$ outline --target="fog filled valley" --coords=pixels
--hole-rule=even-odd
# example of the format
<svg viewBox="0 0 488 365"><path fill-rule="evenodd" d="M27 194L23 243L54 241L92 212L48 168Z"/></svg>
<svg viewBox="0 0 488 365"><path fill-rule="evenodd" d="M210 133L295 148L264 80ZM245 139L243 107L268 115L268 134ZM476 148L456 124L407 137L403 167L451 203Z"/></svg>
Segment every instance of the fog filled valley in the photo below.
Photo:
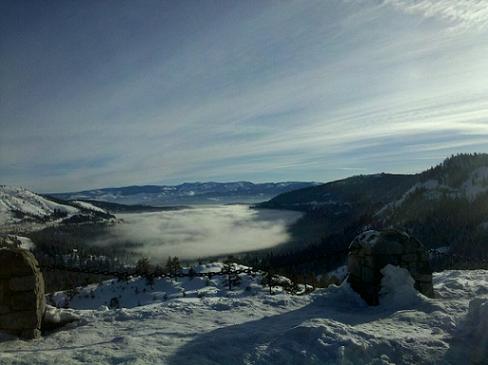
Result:
<svg viewBox="0 0 488 365"><path fill-rule="evenodd" d="M224 205L220 206L196 206L173 211L163 212L119 214L115 216L121 221L110 227L105 236L96 239L89 244L104 247L110 246L123 245L155 262L163 262L170 256L176 256L184 260L226 255L260 250L274 247L287 242L290 238L288 231L289 226L298 220L302 216L300 212L260 209L252 209L246 205Z"/></svg>

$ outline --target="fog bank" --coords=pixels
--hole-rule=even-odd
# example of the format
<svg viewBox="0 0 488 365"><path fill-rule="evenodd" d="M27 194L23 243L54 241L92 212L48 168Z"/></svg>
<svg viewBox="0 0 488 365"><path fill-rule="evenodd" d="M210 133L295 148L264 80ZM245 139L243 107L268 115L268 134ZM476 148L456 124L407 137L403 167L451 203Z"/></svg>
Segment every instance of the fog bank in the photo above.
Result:
<svg viewBox="0 0 488 365"><path fill-rule="evenodd" d="M229 205L227 206L205 206L173 211L131 214L121 214L117 216L123 221L113 226L109 237L96 243L103 245L110 245L124 242L137 243L136 247L131 249L153 259L165 259L169 256L177 256L183 259L190 259L209 256L222 255L256 250L275 246L285 242L289 239L287 227L298 219L302 215L297 212L260 209L256 210L244 205Z"/></svg>

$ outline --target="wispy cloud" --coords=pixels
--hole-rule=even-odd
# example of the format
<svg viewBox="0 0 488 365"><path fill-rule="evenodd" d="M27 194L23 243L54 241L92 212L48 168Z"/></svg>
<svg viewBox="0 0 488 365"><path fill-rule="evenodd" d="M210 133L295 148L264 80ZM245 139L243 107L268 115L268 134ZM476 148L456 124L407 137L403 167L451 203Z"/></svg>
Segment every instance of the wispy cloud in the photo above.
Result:
<svg viewBox="0 0 488 365"><path fill-rule="evenodd" d="M385 3L392 5L407 12L414 14L419 14L428 18L439 18L451 22L454 28L475 29L482 30L488 28L488 1L484 0L385 0Z"/></svg>
<svg viewBox="0 0 488 365"><path fill-rule="evenodd" d="M107 15L92 5L71 10L73 27L47 14L37 19L42 31L26 28L20 43L12 31L5 32L0 67L14 71L0 74L0 89L0 174L4 183L23 184L42 191L67 190L139 183L163 183L212 179L289 180L328 180L356 173L383 171L407 172L424 168L452 152L488 150L482 142L488 135L488 44L481 3L420 1L414 2L394 0L376 4L358 1L320 1L280 3L196 4L163 10L160 2L148 2L136 11L130 1L111 15L111 22L103 23ZM45 52L39 53L38 44L45 45ZM452 30L463 24L463 32ZM93 29L104 30L93 37ZM342 169L357 165L357 170ZM55 26L65 27L62 33Z"/></svg>

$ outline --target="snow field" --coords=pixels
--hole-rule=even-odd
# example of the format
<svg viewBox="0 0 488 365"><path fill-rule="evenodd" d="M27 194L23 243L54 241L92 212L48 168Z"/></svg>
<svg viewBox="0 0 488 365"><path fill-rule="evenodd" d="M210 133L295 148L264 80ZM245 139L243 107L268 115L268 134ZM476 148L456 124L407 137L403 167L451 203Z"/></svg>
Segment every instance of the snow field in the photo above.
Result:
<svg viewBox="0 0 488 365"><path fill-rule="evenodd" d="M436 364L487 364L488 271L484 270L442 272L434 274L434 286L437 298L429 299L412 290L412 280L401 268L385 267L381 305L369 308L347 283L319 290L310 295L292 296L276 288L277 294L271 295L252 278L241 277L241 286L230 292L225 289L225 278L210 283L195 279L186 281L155 283L152 287L145 285L144 279L134 279L128 284L131 292L146 287L146 293L133 300L123 289L120 303L130 308L108 309L101 301L120 289L119 283L110 281L88 290L95 290L95 298L87 298L81 292L69 302L73 307L90 309L69 309L69 315L79 316L80 320L39 340L25 342L14 340L0 342L0 364L6 364L196 364ZM151 295L156 292L167 293L167 298L152 301ZM209 291L208 295L198 296L200 290ZM61 292L54 296L60 300Z"/></svg>

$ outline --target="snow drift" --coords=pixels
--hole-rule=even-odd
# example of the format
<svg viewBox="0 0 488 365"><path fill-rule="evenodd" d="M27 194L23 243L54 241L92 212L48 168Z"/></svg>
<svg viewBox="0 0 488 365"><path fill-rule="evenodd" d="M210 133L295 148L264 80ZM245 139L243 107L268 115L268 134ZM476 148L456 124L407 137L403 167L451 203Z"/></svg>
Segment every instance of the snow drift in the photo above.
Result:
<svg viewBox="0 0 488 365"><path fill-rule="evenodd" d="M70 315L79 317L78 321L69 325L65 330L54 332L37 341L23 342L11 339L0 343L0 363L5 364L115 364L368 364L449 364L486 363L488 359L486 352L488 293L488 270L448 271L434 274L435 300L411 291L412 284L408 275L399 268L387 267L383 284L384 300L376 307L368 307L347 283L321 290L309 295L291 296L276 287L274 295L268 295L266 288L260 287L259 278L241 274L241 284L231 291L227 291L225 277L208 281L183 279L176 282L167 280L147 286L145 280L136 278L123 285L116 281L109 281L80 290L71 300L70 305L78 309L69 309ZM113 297L118 297L121 308L110 309L103 303ZM214 271L220 264L196 268ZM63 293L57 293L54 297L61 300Z"/></svg>

